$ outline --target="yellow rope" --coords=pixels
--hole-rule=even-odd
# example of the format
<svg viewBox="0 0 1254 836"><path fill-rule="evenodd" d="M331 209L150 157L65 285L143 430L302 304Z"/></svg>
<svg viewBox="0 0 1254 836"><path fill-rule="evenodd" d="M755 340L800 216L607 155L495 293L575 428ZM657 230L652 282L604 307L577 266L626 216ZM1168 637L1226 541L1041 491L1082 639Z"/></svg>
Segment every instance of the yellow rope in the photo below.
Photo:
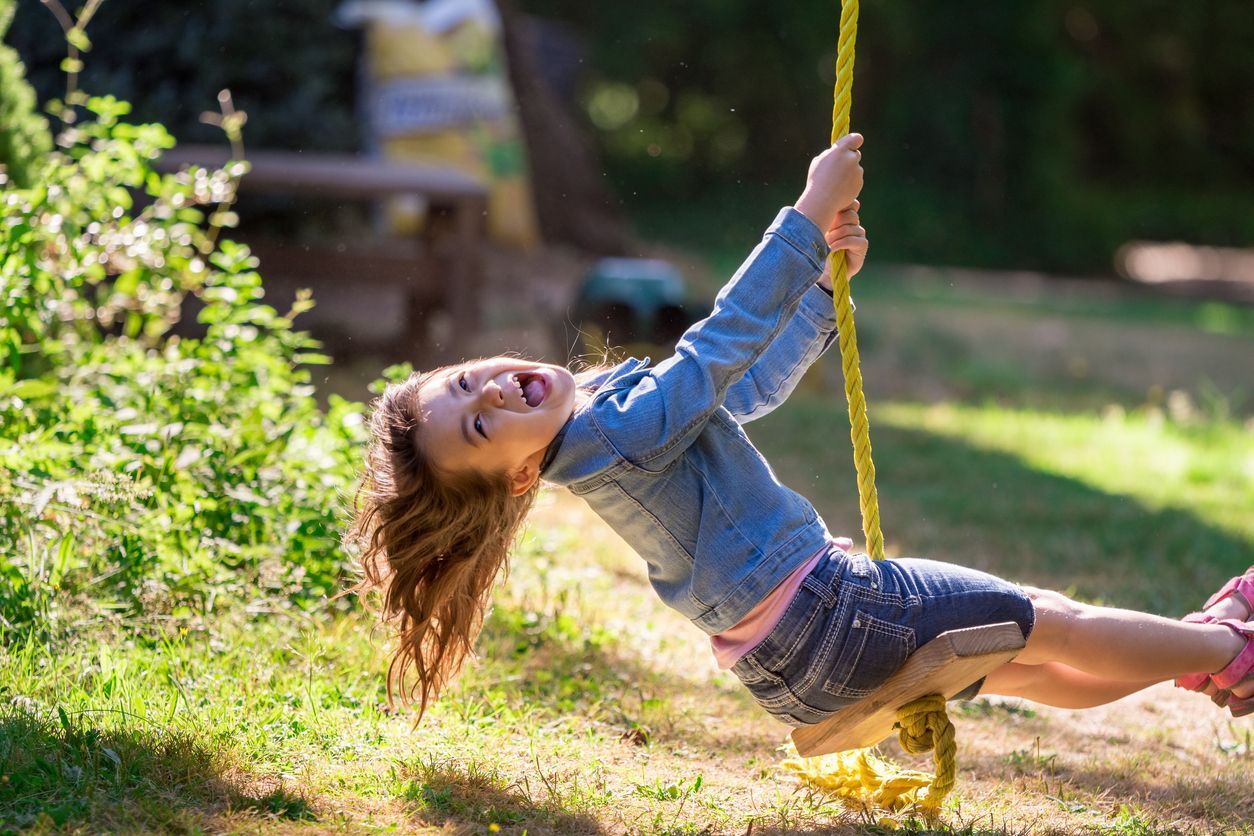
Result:
<svg viewBox="0 0 1254 836"><path fill-rule="evenodd" d="M863 392L845 251L834 251L829 257L838 332L838 340L850 419L850 430L853 446L863 527L868 553L875 560L883 559L884 551L869 434L869 424ZM849 132L858 0L844 0L842 9L836 67L832 136L832 144Z"/></svg>
<svg viewBox="0 0 1254 836"><path fill-rule="evenodd" d="M899 740L904 750L912 754L921 754L932 750L936 771L926 796L921 803L924 810L933 813L938 812L945 796L952 790L956 780L956 744L954 728L947 715L944 695L934 694L916 700L898 710Z"/></svg>
<svg viewBox="0 0 1254 836"><path fill-rule="evenodd" d="M903 769L883 757L873 748L859 749L806 758L794 757L784 761L780 766L795 773L804 781L837 797L847 806L859 812L897 815L914 813L933 820L939 813L944 799L956 782L956 747L954 730L944 709L944 697L932 694L898 709L899 742L906 751L916 755L932 750L936 774ZM896 825L894 818L879 818L881 824Z"/></svg>
<svg viewBox="0 0 1254 836"><path fill-rule="evenodd" d="M798 774L805 781L830 792L856 808L897 813L907 810L933 818L956 781L956 747L953 727L948 718L943 695L931 695L898 709L899 738L903 748L914 755L933 750L936 775L902 770L877 755L872 748L808 758L792 758L782 765ZM869 555L878 561L884 559L884 545L880 522L865 397L863 391L845 251L835 251L829 257L841 358L847 399L863 529ZM856 30L859 7L858 0L842 0L831 140L833 144L849 132Z"/></svg>

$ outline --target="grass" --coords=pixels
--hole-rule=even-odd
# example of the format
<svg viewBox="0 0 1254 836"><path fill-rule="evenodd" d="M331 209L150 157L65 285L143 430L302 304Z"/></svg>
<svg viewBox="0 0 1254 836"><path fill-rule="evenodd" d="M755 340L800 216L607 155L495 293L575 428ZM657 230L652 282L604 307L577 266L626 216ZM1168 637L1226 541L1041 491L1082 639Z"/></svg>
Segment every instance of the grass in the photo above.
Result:
<svg viewBox="0 0 1254 836"><path fill-rule="evenodd" d="M1180 614L1196 605L1197 589L1213 587L1250 564L1253 538L1254 442L1249 433L1230 424L1183 427L1143 416L1062 414L1004 408L872 402L873 440L888 553L949 559L1026 582L1069 590L1089 599ZM804 486L834 530L860 531L846 419L821 400L800 399L788 417L754 435L787 482Z"/></svg>
<svg viewBox="0 0 1254 836"><path fill-rule="evenodd" d="M638 558L573 497L544 495L480 638L480 657L414 731L410 714L389 710L382 684L388 640L361 613L335 617L292 610L146 623L98 625L52 647L11 634L0 640L0 831L608 833L885 832L872 818L848 813L776 770L786 729L767 718L728 674L715 670L704 636L653 595ZM883 280L859 308L882 506L890 553L938 556L1100 601L1181 614L1251 562L1254 528L1254 442L1241 389L1248 386L1254 336L1242 331L1215 333L1183 315L1143 308L1138 298L1103 315L1077 302L1032 309L1017 295L964 304L965 286L938 303L910 282ZM961 775L940 833L1254 833L1248 775L1254 760L1254 721L1232 721L1202 698L1162 685L1104 708L1075 713L1014 701L983 699L955 708ZM826 359L787 406L749 429L783 479L812 497L835 533L858 529L844 406L832 397L836 364ZM923 766L890 742L884 748L899 760Z"/></svg>

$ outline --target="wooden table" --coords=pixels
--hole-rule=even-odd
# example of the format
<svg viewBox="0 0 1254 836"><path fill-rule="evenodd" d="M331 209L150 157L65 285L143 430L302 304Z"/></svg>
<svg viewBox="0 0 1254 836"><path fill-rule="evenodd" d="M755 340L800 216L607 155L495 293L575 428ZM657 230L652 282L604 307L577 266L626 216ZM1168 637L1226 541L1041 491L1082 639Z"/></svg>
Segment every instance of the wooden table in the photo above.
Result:
<svg viewBox="0 0 1254 836"><path fill-rule="evenodd" d="M455 169L430 165L401 163L350 155L280 151L256 151L246 154L252 169L240 181L241 194L284 194L348 200L370 200L399 195L417 195L429 205L428 219L417 240L335 241L315 245L242 237L261 261L263 272L268 268L284 275L375 283L401 284L405 287L406 331L399 348L417 364L454 358L462 336L472 334L480 322L483 265L481 254L486 232L487 190L481 182ZM166 152L154 166L160 172L175 172L187 166L223 167L231 157L225 146L183 145ZM452 316L452 336L447 344L430 338L430 313L443 309Z"/></svg>

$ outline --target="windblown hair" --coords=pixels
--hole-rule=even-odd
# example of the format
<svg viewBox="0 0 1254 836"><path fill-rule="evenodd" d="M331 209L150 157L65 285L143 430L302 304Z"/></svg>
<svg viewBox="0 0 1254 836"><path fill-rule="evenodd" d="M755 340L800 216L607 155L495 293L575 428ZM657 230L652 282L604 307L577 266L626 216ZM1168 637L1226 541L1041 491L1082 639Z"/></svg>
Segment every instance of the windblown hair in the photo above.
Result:
<svg viewBox="0 0 1254 836"><path fill-rule="evenodd" d="M362 592L378 589L382 595L381 621L396 626L398 643L386 673L388 700L398 691L403 703L419 702L418 720L473 653L473 644L483 623L491 589L497 574L508 571L507 560L510 547L536 496L535 486L522 496L513 496L506 475L479 473L468 468L453 474L437 470L425 454L421 442L422 422L417 395L422 384L445 370L439 369L390 385L371 405L370 434L363 475L354 500L354 516L345 538L359 548L362 579L351 591ZM405 684L411 668L417 681Z"/></svg>

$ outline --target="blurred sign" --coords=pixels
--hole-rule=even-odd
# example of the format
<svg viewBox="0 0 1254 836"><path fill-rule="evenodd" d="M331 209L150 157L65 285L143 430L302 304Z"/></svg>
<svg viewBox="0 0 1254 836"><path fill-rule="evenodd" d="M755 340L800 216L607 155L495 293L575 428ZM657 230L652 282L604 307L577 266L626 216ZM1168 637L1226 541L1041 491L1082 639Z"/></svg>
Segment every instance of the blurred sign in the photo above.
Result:
<svg viewBox="0 0 1254 836"><path fill-rule="evenodd" d="M447 163L481 180L489 189L488 229L493 239L525 248L538 243L538 231L522 139L506 68L499 15L490 0L351 0L340 7L336 16L341 24L366 28L365 97L372 146L386 159ZM414 233L425 221L425 207L416 199L394 199L387 207L388 223L394 233Z"/></svg>
<svg viewBox="0 0 1254 836"><path fill-rule="evenodd" d="M400 79L380 86L371 102L372 126L379 136L386 138L413 132L430 132L458 128L477 121L500 119L508 116L508 92L497 78L439 77L428 79Z"/></svg>

